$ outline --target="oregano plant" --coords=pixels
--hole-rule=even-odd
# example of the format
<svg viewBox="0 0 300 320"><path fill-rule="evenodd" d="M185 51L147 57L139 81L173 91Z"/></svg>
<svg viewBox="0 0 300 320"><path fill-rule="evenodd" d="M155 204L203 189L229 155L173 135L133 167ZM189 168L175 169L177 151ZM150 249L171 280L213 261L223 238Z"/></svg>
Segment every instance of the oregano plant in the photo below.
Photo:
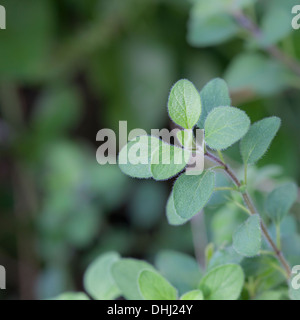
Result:
<svg viewBox="0 0 300 320"><path fill-rule="evenodd" d="M169 224L175 227L187 223L203 212L208 216L214 209L213 202L216 197L221 198L221 210L217 213L224 215L224 221L230 218L229 213L239 209L244 215L241 222L232 230L231 241L220 246L210 243L205 249L205 266L200 266L194 258L185 254L173 251L163 251L158 253L153 265L136 259L121 258L118 253L112 252L104 254L91 264L87 270L84 279L85 290L92 299L114 299L120 296L132 300L225 300L248 299L300 299L299 292L291 284L292 273L290 263L294 263L294 257L288 259L284 252L281 234L281 228L287 229L287 215L291 210L298 196L298 187L291 181L278 186L264 197L264 204L259 203L260 211L250 194L255 191L248 178L249 170L264 156L280 127L281 120L275 116L266 118L252 124L246 113L232 105L228 88L224 80L216 79L211 81L199 92L191 82L185 79L177 82L171 90L168 102L168 112L172 121L183 130L177 134L178 145L172 145L154 136L141 136L129 142L119 153L119 166L124 173L135 178L151 178L158 181L177 177L166 205L166 214ZM222 151L227 149L238 142L244 169L234 172L226 161ZM189 158L194 152L205 157L204 172L193 172L183 171L189 164ZM204 145L199 145L194 135L195 128L204 129ZM165 154L169 154L169 162L164 164L161 160ZM87 299L87 295L80 293L78 299ZM74 297L75 293L70 293L64 297Z"/></svg>

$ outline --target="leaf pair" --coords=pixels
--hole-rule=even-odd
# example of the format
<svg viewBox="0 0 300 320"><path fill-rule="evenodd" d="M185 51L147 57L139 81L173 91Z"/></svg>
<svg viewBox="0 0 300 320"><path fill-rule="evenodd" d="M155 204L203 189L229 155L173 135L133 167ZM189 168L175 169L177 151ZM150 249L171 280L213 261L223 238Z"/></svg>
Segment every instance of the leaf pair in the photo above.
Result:
<svg viewBox="0 0 300 320"><path fill-rule="evenodd" d="M184 169L188 163L191 153L189 150L170 145L153 136L140 136L131 141L125 146L124 146L120 152L118 161L120 169L126 174L132 177L141 178L153 178L156 180L165 180L174 176Z"/></svg>
<svg viewBox="0 0 300 320"><path fill-rule="evenodd" d="M102 255L89 266L84 277L84 286L86 290L93 299L100 300L111 300L116 298L122 296L129 300L176 300L178 295L177 289L173 286L162 276L151 265L144 261L133 259L121 259L117 253L113 252L110 252Z"/></svg>
<svg viewBox="0 0 300 320"><path fill-rule="evenodd" d="M280 119L276 117L269 117L255 123L249 129L250 121L244 112L238 109L230 107L231 103L228 87L225 81L217 78L212 80L202 89L200 93L203 111L197 125L200 128L205 128L205 140L208 146L213 149L218 150L226 149L234 143L242 138L240 145L241 154L245 164L254 164L266 153L271 143L278 131L281 123Z"/></svg>
<svg viewBox="0 0 300 320"><path fill-rule="evenodd" d="M89 295L94 299L99 300L109 300L122 296L130 300L176 300L178 297L178 292L176 288L147 262L134 259L121 259L117 253L110 252L102 255L89 266L84 277L84 286ZM239 297L244 281L244 275L240 266L235 264L225 264L212 269L202 278L198 286L196 282L185 289L190 288L190 290L184 293L180 299L185 300L214 300L218 299L227 300L234 300ZM166 262L183 261L187 262L188 270L195 272L198 267L196 262L185 255L181 255L171 252L166 252L161 256L159 265L162 266L162 261L168 256ZM61 299L73 298L75 294L63 295ZM75 297L79 299L88 299L86 295L82 294ZM200 278L199 268L195 275ZM186 276L188 278L189 272Z"/></svg>

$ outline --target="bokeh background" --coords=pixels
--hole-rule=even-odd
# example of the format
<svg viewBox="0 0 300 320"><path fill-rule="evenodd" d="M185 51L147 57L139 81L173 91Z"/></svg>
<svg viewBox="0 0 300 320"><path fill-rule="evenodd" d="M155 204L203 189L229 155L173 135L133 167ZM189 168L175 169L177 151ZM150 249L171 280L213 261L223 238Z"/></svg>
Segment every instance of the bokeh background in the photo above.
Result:
<svg viewBox="0 0 300 320"><path fill-rule="evenodd" d="M7 290L0 290L0 299L45 299L70 290L82 291L82 275L88 264L101 253L112 250L117 251L123 255L151 260L160 249L172 249L195 255L201 261L204 248L211 240L220 245L231 236L233 225L239 224L238 213L229 207L227 218L213 210L209 219L211 228L207 231L201 217L190 224L179 227L168 226L165 216L165 206L172 184L167 182L140 181L124 176L116 165L100 166L96 161L96 151L99 146L95 136L100 128L110 128L118 132L119 120L128 120L128 129L141 128L147 130L173 126L168 118L166 106L170 88L179 78L188 78L200 89L212 78L221 77L227 80L232 94L233 104L245 110L253 121L272 115L282 118L282 127L271 148L259 165L250 172L251 180L260 191L269 191L276 182L289 178L299 182L300 90L300 74L293 69L300 57L300 31L291 31L291 8L297 1L284 0L248 1L242 11L264 30L263 42L259 41L241 25L226 16L216 4L219 0L210 1L214 6L205 11L201 0L1 0L7 11L7 30L0 31L0 262L7 269ZM226 155L234 167L239 167L240 159L238 146L233 146ZM274 58L267 49L274 44L288 59ZM299 224L299 213L296 207L294 221Z"/></svg>

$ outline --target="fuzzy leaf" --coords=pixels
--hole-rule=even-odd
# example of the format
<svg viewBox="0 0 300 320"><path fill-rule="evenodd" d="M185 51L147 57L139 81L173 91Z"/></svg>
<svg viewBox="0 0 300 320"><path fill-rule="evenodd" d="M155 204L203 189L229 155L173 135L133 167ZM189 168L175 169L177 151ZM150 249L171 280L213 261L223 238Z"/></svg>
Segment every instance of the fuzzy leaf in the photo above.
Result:
<svg viewBox="0 0 300 320"><path fill-rule="evenodd" d="M201 211L209 200L213 192L215 184L215 176L214 172L210 171L206 171L200 175L190 175L182 174L177 180L174 185L174 206L177 214L183 219L191 219L195 215Z"/></svg>
<svg viewBox="0 0 300 320"><path fill-rule="evenodd" d="M178 131L176 135L179 142L181 146L182 146L190 150L192 148L193 144L193 133L192 129L184 129L186 130L182 130Z"/></svg>
<svg viewBox="0 0 300 320"><path fill-rule="evenodd" d="M193 84L189 80L183 79L185 80L179 80L173 87L170 94L168 104L169 115L174 122L180 126L186 129L192 129L199 119L201 112L201 103L200 96L197 90Z"/></svg>
<svg viewBox="0 0 300 320"><path fill-rule="evenodd" d="M292 206L297 199L298 194L298 190L297 186L293 183L287 183L280 186L272 191L268 196L266 200L266 206L265 204L266 211L270 218L277 224L279 224L285 216L290 210Z"/></svg>
<svg viewBox="0 0 300 320"><path fill-rule="evenodd" d="M112 273L116 283L121 291L122 296L123 296L128 300L142 300L143 298L140 293L138 286L138 277L142 270L155 270L151 265L144 261L133 259L121 259L113 265L112 269Z"/></svg>
<svg viewBox="0 0 300 320"><path fill-rule="evenodd" d="M244 274L242 269L239 265L233 264L227 264L215 268L208 272L202 279L199 287L202 291L206 300L237 300L239 297L243 286L244 280Z"/></svg>
<svg viewBox="0 0 300 320"><path fill-rule="evenodd" d="M227 1L221 0L201 0L195 1L190 14L190 18L188 22L188 36L187 34L188 41L192 46L201 47L220 44L232 38L240 30L237 24L227 12L230 8L231 4Z"/></svg>
<svg viewBox="0 0 300 320"><path fill-rule="evenodd" d="M111 268L114 263L119 260L119 254L114 252L110 252L100 256L100 257L90 264L84 275L84 285L85 289L89 294L93 298L97 300L112 300L116 298L121 294L112 276L111 272Z"/></svg>
<svg viewBox="0 0 300 320"><path fill-rule="evenodd" d="M200 94L202 105L202 113L197 125L200 128L204 128L204 124L207 116L214 108L221 106L231 106L231 100L228 87L226 83L223 79L217 78L207 83L201 91Z"/></svg>
<svg viewBox="0 0 300 320"><path fill-rule="evenodd" d="M145 300L177 300L177 291L166 279L156 272L145 270L140 273L140 275L138 279L138 283L141 294Z"/></svg>
<svg viewBox="0 0 300 320"><path fill-rule="evenodd" d="M150 165L151 161L151 153L157 148L160 141L158 138L151 136L141 136L134 140L130 141L127 145L125 145L119 153L118 164L122 172L132 177L139 178L151 178L152 176Z"/></svg>
<svg viewBox="0 0 300 320"><path fill-rule="evenodd" d="M193 290L191 291L190 291L181 296L180 300L204 300L203 294L201 290Z"/></svg>
<svg viewBox="0 0 300 320"><path fill-rule="evenodd" d="M175 209L174 203L174 199L173 192L172 192L169 197L168 202L167 200L166 213L168 222L170 225L177 226L185 224L189 219L184 219L180 217L177 213Z"/></svg>
<svg viewBox="0 0 300 320"><path fill-rule="evenodd" d="M211 149L218 150L226 149L239 140L246 134L248 130L250 125L250 121L248 117L245 112L236 108L232 107L218 107L213 109L207 117L205 123L205 140L208 145Z"/></svg>
<svg viewBox="0 0 300 320"><path fill-rule="evenodd" d="M259 254L261 247L261 242L262 238L261 235L260 218L258 214L254 214L247 219L244 223L237 228L233 235L233 247L240 255L248 257L252 257Z"/></svg>
<svg viewBox="0 0 300 320"><path fill-rule="evenodd" d="M191 153L189 150L184 149L165 143L161 141L158 148L153 152L151 159L151 174L155 180L165 180L170 178L174 176L184 169L188 163Z"/></svg>
<svg viewBox="0 0 300 320"><path fill-rule="evenodd" d="M281 121L278 117L270 117L264 119L257 122L252 125L247 133L241 141L240 148L243 160L245 164L253 164L259 160L266 152L279 129Z"/></svg>

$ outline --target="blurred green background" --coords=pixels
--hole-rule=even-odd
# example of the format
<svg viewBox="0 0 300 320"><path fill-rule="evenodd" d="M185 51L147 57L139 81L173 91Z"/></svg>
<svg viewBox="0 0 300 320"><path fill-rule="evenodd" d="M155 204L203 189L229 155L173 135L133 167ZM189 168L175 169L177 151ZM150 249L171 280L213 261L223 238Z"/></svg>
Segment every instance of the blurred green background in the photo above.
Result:
<svg viewBox="0 0 300 320"><path fill-rule="evenodd" d="M7 269L7 290L0 290L0 299L45 299L70 290L82 290L82 275L87 266L98 254L113 249L123 255L151 260L160 249L171 249L194 254L193 240L197 243L198 255L211 239L221 244L231 229L229 218L224 222L218 212L213 218L211 231L206 233L200 217L193 225L194 234L189 224L181 227L168 227L165 215L165 205L172 184L165 182L137 181L124 176L116 165L99 166L96 161L96 133L102 128L110 128L117 131L119 121L127 120L129 129L142 128L148 131L152 128L173 127L168 118L166 106L170 87L180 78L188 78L200 89L212 78L221 77L226 79L232 92L233 105L241 107L255 121L265 116L276 115L282 118L282 128L274 143L260 165L273 164L262 171L253 171L253 179L262 191L269 191L273 182L286 177L299 181L300 125L300 75L267 52L266 45L275 45L292 59L300 60L300 31L291 31L291 6L298 1L246 1L245 14L262 27L265 36L263 45L217 9L205 12L202 0L0 0L7 10L7 30L0 31L0 262ZM233 146L227 155L237 167L240 162L238 146ZM232 217L236 212L229 210Z"/></svg>

